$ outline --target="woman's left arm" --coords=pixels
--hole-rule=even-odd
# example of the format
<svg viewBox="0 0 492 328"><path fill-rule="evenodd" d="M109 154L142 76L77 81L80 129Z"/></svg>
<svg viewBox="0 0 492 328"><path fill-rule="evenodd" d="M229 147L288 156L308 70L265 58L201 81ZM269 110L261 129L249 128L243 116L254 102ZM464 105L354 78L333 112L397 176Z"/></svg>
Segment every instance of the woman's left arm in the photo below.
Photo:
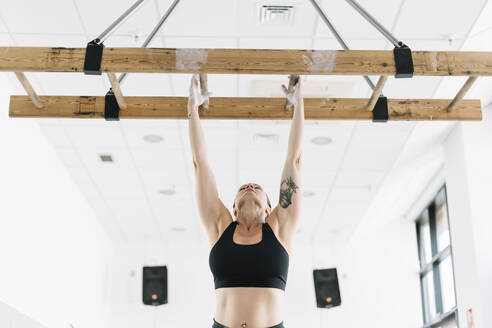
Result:
<svg viewBox="0 0 492 328"><path fill-rule="evenodd" d="M282 86L286 95L290 102L294 104L294 112L289 137L288 150L286 160L283 168L280 187L280 191L279 204L274 211L277 215L281 234L286 237L292 236L295 232L301 212L302 191L301 182L301 165L302 143L304 120L304 106L301 88L301 78L299 77L298 81L294 88L293 92L288 92L285 86Z"/></svg>

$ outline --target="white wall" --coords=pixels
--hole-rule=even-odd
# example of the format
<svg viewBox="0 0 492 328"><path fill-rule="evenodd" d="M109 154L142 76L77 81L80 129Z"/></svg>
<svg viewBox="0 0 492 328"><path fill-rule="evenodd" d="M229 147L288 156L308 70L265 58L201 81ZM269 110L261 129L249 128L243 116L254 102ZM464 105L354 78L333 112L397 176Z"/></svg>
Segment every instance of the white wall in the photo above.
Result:
<svg viewBox="0 0 492 328"><path fill-rule="evenodd" d="M446 142L446 153L447 173L450 219L456 222L455 231L453 235L453 244L461 243L455 246L455 252L461 252L463 260L463 265L455 264L456 275L460 275L464 277L461 288L457 284L458 300L458 305L462 307L460 311L460 321L464 325L466 321L465 311L469 308L473 309L476 327L492 327L492 313L486 309L492 308L492 302L490 298L492 291L492 241L490 237L492 230L491 194L492 182L492 105L483 109L484 117L484 122L459 124L450 134Z"/></svg>
<svg viewBox="0 0 492 328"><path fill-rule="evenodd" d="M443 180L430 184L442 168L444 156L440 144L446 135L447 126L437 122L425 122L416 126L409 141L402 151L392 170L388 173L368 209L346 247L335 246L330 252L321 247L316 250L315 264L323 267L338 266L342 299L342 307L323 311L323 327L421 327L423 322L420 289L418 252L416 231L414 219L442 185ZM418 200L423 197L427 199L423 202Z"/></svg>
<svg viewBox="0 0 492 328"><path fill-rule="evenodd" d="M45 139L37 124L29 119L8 119L8 104L10 91L4 75L0 75L0 300L47 327L54 328L60 327L68 328L70 323L79 328L107 327L106 320L109 299L106 287L106 269L111 258L112 244L78 189L57 157L55 152Z"/></svg>
<svg viewBox="0 0 492 328"><path fill-rule="evenodd" d="M477 265L474 242L473 219L470 208L470 195L467 177L472 172L468 172L465 159L462 130L462 126L459 123L450 133L445 143L445 154L446 158L445 169L447 192L450 229L456 290L458 314L461 327L467 327L466 322L466 311L471 308L475 314L475 321L477 321L477 327L482 327L481 320L481 311Z"/></svg>
<svg viewBox="0 0 492 328"><path fill-rule="evenodd" d="M68 327L69 321L76 327L151 327L155 325L179 327L204 326L211 322L215 307L212 277L208 267L208 247L193 244L133 245L115 250L90 209L34 122L7 118L8 99L5 87L1 85L3 92L0 96L0 291L0 299L47 327ZM413 222L393 216L370 233L361 233L357 241L338 253L337 257L327 248L318 248L314 262L311 247L299 247L292 258L286 295L285 322L288 327L359 327L367 325L382 327L419 327L422 322L415 229ZM464 328L465 310L471 306L476 314L477 327L492 327L492 314L486 311L481 323L480 296L485 309L492 306L487 297L492 293L492 242L489 235L492 223L489 207L492 159L492 130L489 107L484 110L486 122L464 124L453 130L445 144L446 168L452 236L455 247L455 264L460 321ZM141 266L167 264L169 268L169 304L157 308L141 306ZM328 310L316 308L312 276L312 268L338 266L343 306ZM114 267L108 268L114 251ZM4 317L0 311L0 328ZM191 307L193 316L188 315Z"/></svg>
<svg viewBox="0 0 492 328"><path fill-rule="evenodd" d="M336 257L326 246L318 248L314 258L312 247L297 245L291 258L285 302L285 313L284 320L286 327L325 327L334 328L361 327L369 324L375 327L419 327L422 321L415 226L407 220L393 220L376 233L363 236L359 243L348 248ZM124 328L129 327L210 327L215 311L215 296L212 277L208 262L209 249L206 245L174 242L170 243L140 245L132 244L118 250L115 261L111 291L114 300L110 327ZM142 267L146 265L168 265L169 303L158 307L144 306L141 301ZM338 266L342 300L342 306L330 309L317 309L316 304L312 272L313 268L324 268Z"/></svg>
<svg viewBox="0 0 492 328"><path fill-rule="evenodd" d="M463 133L466 155L466 160L468 167L468 181L470 200L470 205L472 217L475 240L476 254L483 311L483 327L492 327L492 300L489 298L492 293L492 205L491 201L492 179L492 104L483 109L484 115L484 120L480 123L469 123L463 124Z"/></svg>
<svg viewBox="0 0 492 328"><path fill-rule="evenodd" d="M116 255L111 290L114 301L110 327L118 328L135 327L171 327L175 328L202 327L212 326L212 319L215 312L215 295L213 277L208 265L209 251L208 245L189 243L172 243L152 244L144 245L132 244L120 249ZM314 285L312 275L312 248L298 245L291 256L285 300L285 311L284 322L287 327L320 327L314 292ZM156 307L142 305L142 269L143 265L168 265L168 304Z"/></svg>
<svg viewBox="0 0 492 328"><path fill-rule="evenodd" d="M1 302L0 303L0 327L3 328L45 328L45 327L23 314L9 306Z"/></svg>
<svg viewBox="0 0 492 328"><path fill-rule="evenodd" d="M110 290L114 300L112 308L111 323L108 327L116 328L145 327L206 327L208 322L212 322L212 315L215 309L213 294L213 283L208 267L208 258L203 249L192 243L159 243L145 245L130 244L119 249L115 257ZM168 303L157 307L142 305L142 266L166 265L168 269Z"/></svg>
<svg viewBox="0 0 492 328"><path fill-rule="evenodd" d="M338 266L342 299L342 307L322 311L322 327L359 327L367 325L381 327L422 327L422 317L416 232L414 220L445 182L448 194L451 238L453 249L457 299L460 327L467 327L466 310L473 309L475 327L492 327L492 312L484 310L492 307L492 301L488 300L492 292L492 240L489 235L492 230L492 216L490 208L490 191L492 183L492 107L484 108L484 121L477 123L455 124L443 138L443 148L422 144L421 154L430 153L419 159L414 156L404 163L395 167L374 201L374 207L364 219L347 248L337 252L330 252L317 248L315 263L320 267Z"/></svg>
<svg viewBox="0 0 492 328"><path fill-rule="evenodd" d="M395 219L369 234L360 233L358 240L339 253L336 259L341 292L342 306L335 308L318 310L322 315L322 327L331 328L338 327L343 328L354 327L387 327L412 328L421 326L422 319L418 270L418 258L415 228L414 223L401 219ZM322 267L330 267L330 259L323 265L323 250L317 250L316 262Z"/></svg>

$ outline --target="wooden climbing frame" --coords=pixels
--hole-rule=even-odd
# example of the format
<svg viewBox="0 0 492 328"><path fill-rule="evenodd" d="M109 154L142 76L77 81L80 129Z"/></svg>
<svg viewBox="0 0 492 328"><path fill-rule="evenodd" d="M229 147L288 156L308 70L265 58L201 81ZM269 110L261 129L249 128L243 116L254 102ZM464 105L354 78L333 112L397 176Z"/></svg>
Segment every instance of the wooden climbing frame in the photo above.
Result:
<svg viewBox="0 0 492 328"><path fill-rule="evenodd" d="M187 118L186 97L123 97L114 73L201 73L202 91L206 89L207 74L364 75L380 76L378 83L370 99L336 98L304 98L306 119L322 120L327 119L359 120L372 119L372 111L389 76L394 76L397 72L393 51L357 50L282 50L260 49L192 49L158 48L104 48L100 65L100 72L108 74L119 108L119 118ZM15 72L29 96L11 96L9 113L11 117L92 118L105 118L105 97L37 96L22 72L83 72L87 48L11 47L0 47L0 71ZM462 100L466 93L479 76L492 76L492 52L466 52L412 51L413 75L424 76L469 76L468 80L454 99L387 99L388 120L482 120L480 100ZM201 108L201 117L208 119L289 119L293 112L286 109L285 98L231 98L212 97L207 108Z"/></svg>

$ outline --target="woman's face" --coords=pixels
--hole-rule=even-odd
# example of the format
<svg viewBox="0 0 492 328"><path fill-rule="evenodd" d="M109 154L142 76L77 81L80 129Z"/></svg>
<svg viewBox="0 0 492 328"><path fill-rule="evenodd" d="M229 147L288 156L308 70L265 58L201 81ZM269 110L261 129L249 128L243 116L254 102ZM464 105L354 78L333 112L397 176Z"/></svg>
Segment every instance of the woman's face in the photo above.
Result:
<svg viewBox="0 0 492 328"><path fill-rule="evenodd" d="M260 185L253 183L247 183L249 184L242 185L239 189L235 198L234 203L235 204L234 209L237 210L239 204L246 200L253 200L257 202L262 208L268 208L267 197L266 193Z"/></svg>

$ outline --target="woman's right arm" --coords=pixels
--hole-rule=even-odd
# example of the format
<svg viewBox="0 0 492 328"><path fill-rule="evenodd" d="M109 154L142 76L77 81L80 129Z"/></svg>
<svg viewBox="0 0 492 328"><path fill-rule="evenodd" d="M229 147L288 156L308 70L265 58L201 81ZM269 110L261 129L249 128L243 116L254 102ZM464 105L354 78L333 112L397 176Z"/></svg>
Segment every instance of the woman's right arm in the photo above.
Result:
<svg viewBox="0 0 492 328"><path fill-rule="evenodd" d="M188 102L189 124L189 135L193 159L196 183L198 209L202 221L211 237L215 237L218 233L218 222L220 217L227 212L227 209L219 198L218 192L214 175L208 161L205 140L203 130L199 118L198 107L206 98L201 94L198 74L194 74L192 78L190 89L190 96Z"/></svg>

